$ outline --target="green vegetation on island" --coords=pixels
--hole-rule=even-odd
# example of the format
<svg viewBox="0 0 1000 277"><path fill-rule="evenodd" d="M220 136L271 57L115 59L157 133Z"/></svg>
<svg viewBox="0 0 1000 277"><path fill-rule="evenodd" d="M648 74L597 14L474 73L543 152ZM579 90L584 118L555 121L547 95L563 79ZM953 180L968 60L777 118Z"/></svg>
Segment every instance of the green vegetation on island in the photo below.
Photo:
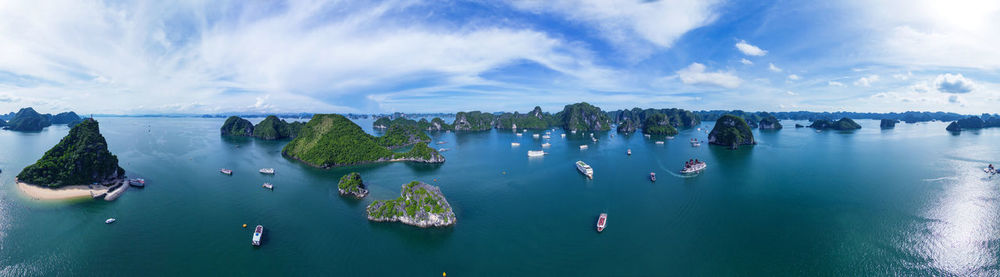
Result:
<svg viewBox="0 0 1000 277"><path fill-rule="evenodd" d="M52 125L52 124L48 117L38 113L33 108L29 107L20 109L8 123L5 128L16 131L26 131L33 132L40 131L44 128Z"/></svg>
<svg viewBox="0 0 1000 277"><path fill-rule="evenodd" d="M625 119L619 122L616 130L620 133L631 133L636 131L638 127L639 124L631 119L632 118L625 118Z"/></svg>
<svg viewBox="0 0 1000 277"><path fill-rule="evenodd" d="M241 118L237 116L230 116L225 122L220 129L221 135L226 136L252 136L254 131L254 127L252 123L245 119Z"/></svg>
<svg viewBox="0 0 1000 277"><path fill-rule="evenodd" d="M291 138L295 138L305 123L299 122L295 122L289 123L273 115L268 116L262 121L253 127L253 136L260 139L273 140Z"/></svg>
<svg viewBox="0 0 1000 277"><path fill-rule="evenodd" d="M369 193L362 179L360 174L357 172L352 172L348 174L341 177L338 185L338 189L340 196L349 195L353 196L357 198L363 198Z"/></svg>
<svg viewBox="0 0 1000 277"><path fill-rule="evenodd" d="M367 206L366 210L368 219L372 221L383 222L393 222L398 221L403 223L420 227L438 227L454 225L456 221L456 217L450 205L441 192L439 187L416 181L402 185L401 196L391 200L377 200Z"/></svg>
<svg viewBox="0 0 1000 277"><path fill-rule="evenodd" d="M109 151L105 138L100 134L98 122L92 119L86 119L73 127L63 139L49 150L35 163L26 167L16 176L19 182L42 186L57 187L71 185L85 185L93 183L105 183L125 177L125 171L118 164L118 158Z"/></svg>
<svg viewBox="0 0 1000 277"><path fill-rule="evenodd" d="M760 120L759 123L759 128L762 130L779 130L783 128L783 126L781 125L779 120L774 116L768 115Z"/></svg>
<svg viewBox="0 0 1000 277"><path fill-rule="evenodd" d="M712 144L730 147L734 149L741 145L752 145L756 144L750 128L743 118L733 115L724 115L717 119L715 125L709 135L708 143Z"/></svg>
<svg viewBox="0 0 1000 277"><path fill-rule="evenodd" d="M438 131L453 130L453 127L449 124L445 123L441 118L436 117L429 121L423 118L418 121L416 121L402 117L398 117L394 119L390 120L389 117L379 117L373 124L373 128L378 129L387 129L393 126L402 126L413 127L420 130L433 131Z"/></svg>
<svg viewBox="0 0 1000 277"><path fill-rule="evenodd" d="M601 109L586 102L565 105L563 110L555 115L563 129L573 131L605 131L610 130L611 121L607 113L603 112Z"/></svg>
<svg viewBox="0 0 1000 277"><path fill-rule="evenodd" d="M846 117L836 121L831 121L824 119L815 120L812 124L808 126L808 127L820 130L830 129L843 131L860 129L862 127L851 119Z"/></svg>
<svg viewBox="0 0 1000 277"><path fill-rule="evenodd" d="M380 145L387 148L392 149L408 146L423 142L424 143L428 143L432 140L428 135L413 125L406 125L392 124L387 130L384 135L376 138L376 142Z"/></svg>
<svg viewBox="0 0 1000 277"><path fill-rule="evenodd" d="M946 130L954 132L958 132L963 130L976 129L995 127L1000 127L1000 117L994 115L984 114L981 116L983 117L973 116L965 118L955 121L951 122L946 128Z"/></svg>
<svg viewBox="0 0 1000 277"><path fill-rule="evenodd" d="M666 114L659 113L654 113L653 115L647 116L643 122L643 134L656 135L674 136L678 134L678 132L670 123L670 121Z"/></svg>
<svg viewBox="0 0 1000 277"><path fill-rule="evenodd" d="M78 115L74 112L70 111L71 112L66 112L60 113L51 117L51 124L66 124L71 127L81 122L83 119Z"/></svg>
<svg viewBox="0 0 1000 277"><path fill-rule="evenodd" d="M892 119L881 119L880 124L880 128L883 129L891 129L895 127L896 123L898 123L898 120Z"/></svg>
<svg viewBox="0 0 1000 277"><path fill-rule="evenodd" d="M402 153L393 152L390 148L398 148L406 145L398 143L412 143L414 135L405 128L387 131L388 138L375 137L364 132L361 127L357 125L344 116L335 114L317 114L303 127L298 136L284 147L282 153L286 157L298 160L310 165L323 168L378 162L395 161L410 161L430 163L444 163L444 157L423 142L416 142L408 152Z"/></svg>
<svg viewBox="0 0 1000 277"><path fill-rule="evenodd" d="M499 129L549 129L552 115L547 113L543 113L540 107L536 106L532 111L527 114L519 114L518 112L510 113L505 113L498 116L496 120L496 128Z"/></svg>
<svg viewBox="0 0 1000 277"><path fill-rule="evenodd" d="M453 123L454 130L471 131L483 131L492 129L494 126L496 118L493 114L485 113L478 111L474 111L470 112L459 112L456 114L456 118Z"/></svg>
<svg viewBox="0 0 1000 277"><path fill-rule="evenodd" d="M701 123L699 116L692 112L687 110L671 108L672 109L646 109L634 108L629 110L620 110L608 112L609 116L618 124L618 132L633 132L639 128L643 128L645 134L645 124L648 118L655 116L662 115L666 116L666 123L674 129L685 128L683 129L695 127ZM651 130L658 130L658 132L671 132L663 128L658 128L658 126L652 126ZM654 120L650 122L656 122L661 126L665 126L661 120Z"/></svg>

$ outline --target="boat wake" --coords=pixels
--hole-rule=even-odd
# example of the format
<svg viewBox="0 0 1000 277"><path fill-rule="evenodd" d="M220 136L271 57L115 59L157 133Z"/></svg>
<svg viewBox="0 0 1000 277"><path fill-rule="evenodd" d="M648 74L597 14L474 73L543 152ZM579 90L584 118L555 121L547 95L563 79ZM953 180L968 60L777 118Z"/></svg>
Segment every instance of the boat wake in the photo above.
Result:
<svg viewBox="0 0 1000 277"><path fill-rule="evenodd" d="M947 180L957 180L958 178L959 177L951 176L945 176L947 177L933 178L923 179L923 181L928 182L935 182Z"/></svg>

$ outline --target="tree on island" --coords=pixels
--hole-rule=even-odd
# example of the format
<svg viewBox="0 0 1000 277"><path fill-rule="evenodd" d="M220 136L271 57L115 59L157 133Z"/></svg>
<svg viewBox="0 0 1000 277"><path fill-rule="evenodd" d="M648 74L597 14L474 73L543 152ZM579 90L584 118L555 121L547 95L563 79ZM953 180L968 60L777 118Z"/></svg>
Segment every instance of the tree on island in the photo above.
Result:
<svg viewBox="0 0 1000 277"><path fill-rule="evenodd" d="M16 176L19 182L42 186L57 187L69 185L84 185L94 183L104 183L125 177L125 171L118 164L118 158L109 151L105 138L100 134L98 121L89 118L74 126L63 139L49 150L35 163L26 167Z"/></svg>

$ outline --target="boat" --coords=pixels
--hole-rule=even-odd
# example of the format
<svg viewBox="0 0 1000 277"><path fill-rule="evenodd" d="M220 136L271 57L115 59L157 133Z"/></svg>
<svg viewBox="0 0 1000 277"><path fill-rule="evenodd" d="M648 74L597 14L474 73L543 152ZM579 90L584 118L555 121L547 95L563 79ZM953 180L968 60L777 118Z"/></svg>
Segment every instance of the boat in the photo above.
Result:
<svg viewBox="0 0 1000 277"><path fill-rule="evenodd" d="M571 130L571 134L575 134L578 132L575 130Z"/></svg>
<svg viewBox="0 0 1000 277"><path fill-rule="evenodd" d="M632 153L631 149L629 148L626 153L628 154L626 155L631 155Z"/></svg>
<svg viewBox="0 0 1000 277"><path fill-rule="evenodd" d="M592 138L593 143L594 142L597 142L599 140L596 138Z"/></svg>
<svg viewBox="0 0 1000 277"><path fill-rule="evenodd" d="M261 240L263 233L263 226L261 225L257 225L252 236L252 240L251 242L253 246L260 246L261 244Z"/></svg>
<svg viewBox="0 0 1000 277"><path fill-rule="evenodd" d="M224 169L220 169L220 171L222 174L231 175L233 174L233 171L232 170L223 168Z"/></svg>
<svg viewBox="0 0 1000 277"><path fill-rule="evenodd" d="M540 135L538 134L533 134L532 137L536 139L540 137Z"/></svg>
<svg viewBox="0 0 1000 277"><path fill-rule="evenodd" d="M552 145L549 143L543 143L541 146L545 148L549 147Z"/></svg>
<svg viewBox="0 0 1000 277"><path fill-rule="evenodd" d="M656 141L655 144L659 144L660 145L664 144L664 141Z"/></svg>
<svg viewBox="0 0 1000 277"><path fill-rule="evenodd" d="M578 161L575 163L578 170L579 171L586 176L591 179L593 178L593 169L587 164L582 161Z"/></svg>
<svg viewBox="0 0 1000 277"><path fill-rule="evenodd" d="M534 151L529 150L527 153L528 156L531 157L537 157L545 155L546 153L543 151L542 150Z"/></svg>
<svg viewBox="0 0 1000 277"><path fill-rule="evenodd" d="M144 179L140 178L129 179L129 185L135 187L144 187L145 183Z"/></svg>
<svg viewBox="0 0 1000 277"><path fill-rule="evenodd" d="M690 160L686 162L684 168L679 172L683 174L695 173L699 172L703 170L707 167L707 165L704 161L694 160Z"/></svg>
<svg viewBox="0 0 1000 277"><path fill-rule="evenodd" d="M674 136L667 136L666 139L671 140L675 138Z"/></svg>
<svg viewBox="0 0 1000 277"><path fill-rule="evenodd" d="M438 141L437 144L446 144L446 142L444 141Z"/></svg>
<svg viewBox="0 0 1000 277"><path fill-rule="evenodd" d="M545 135L541 137L544 139L548 139L552 138L548 135Z"/></svg>
<svg viewBox="0 0 1000 277"><path fill-rule="evenodd" d="M516 136L520 137L524 134L521 133L516 133Z"/></svg>
<svg viewBox="0 0 1000 277"><path fill-rule="evenodd" d="M652 182L655 182L656 181L656 177L655 172L651 172L649 177Z"/></svg>
<svg viewBox="0 0 1000 277"><path fill-rule="evenodd" d="M514 142L512 142L511 145L512 147L516 147L520 145L520 143Z"/></svg>
<svg viewBox="0 0 1000 277"><path fill-rule="evenodd" d="M545 133L546 135L550 135L551 133L551 131L546 131Z"/></svg>
<svg viewBox="0 0 1000 277"><path fill-rule="evenodd" d="M699 147L701 145L699 141L696 139L692 138L690 141L690 142L693 148L694 147Z"/></svg>
<svg viewBox="0 0 1000 277"><path fill-rule="evenodd" d="M445 152L449 150L448 148L442 148L438 149L438 152Z"/></svg>
<svg viewBox="0 0 1000 277"><path fill-rule="evenodd" d="M587 145L581 145L579 146L580 150L585 150L589 148L589 146Z"/></svg>
<svg viewBox="0 0 1000 277"><path fill-rule="evenodd" d="M603 232L604 228L605 229L607 221L607 214L605 213L601 213L596 224L596 228L598 232Z"/></svg>
<svg viewBox="0 0 1000 277"><path fill-rule="evenodd" d="M109 218L105 220L105 222L106 224L110 224L116 221L116 219L114 218Z"/></svg>
<svg viewBox="0 0 1000 277"><path fill-rule="evenodd" d="M269 183L265 183L261 186L264 188L271 190L273 190L273 184Z"/></svg>
<svg viewBox="0 0 1000 277"><path fill-rule="evenodd" d="M566 137L566 134L561 134L561 137L564 138Z"/></svg>
<svg viewBox="0 0 1000 277"><path fill-rule="evenodd" d="M275 169L273 168L262 168L258 171L262 174L275 174Z"/></svg>
<svg viewBox="0 0 1000 277"><path fill-rule="evenodd" d="M644 135L646 138L650 138L652 136L648 134L644 134Z"/></svg>

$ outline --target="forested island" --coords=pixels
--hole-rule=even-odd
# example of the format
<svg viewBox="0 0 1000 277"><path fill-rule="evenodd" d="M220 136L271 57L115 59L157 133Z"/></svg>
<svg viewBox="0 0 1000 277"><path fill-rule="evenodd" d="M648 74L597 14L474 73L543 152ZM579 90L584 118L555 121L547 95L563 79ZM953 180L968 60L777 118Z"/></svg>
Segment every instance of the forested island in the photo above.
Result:
<svg viewBox="0 0 1000 277"><path fill-rule="evenodd" d="M302 129L296 138L291 141L283 148L282 153L285 157L301 161L312 166L323 168L379 162L406 161L429 163L442 163L446 160L438 152L426 145L431 139L420 130L412 126L392 125L385 134L379 138L366 133L362 128L344 116L335 114L316 114ZM412 146L409 151L400 153L390 149Z"/></svg>
<svg viewBox="0 0 1000 277"><path fill-rule="evenodd" d="M965 130L981 129L983 128L1000 127L1000 116L996 116L988 114L983 114L982 117L977 116L973 116L955 121L951 122L946 128L947 131L955 132L959 132Z"/></svg>
<svg viewBox="0 0 1000 277"><path fill-rule="evenodd" d="M24 168L17 176L18 182L45 187L58 187L74 185L86 185L94 183L111 183L125 177L125 170L118 165L118 157L109 152L106 140L100 133L98 122L92 119L87 119L74 126L64 138L49 150L35 163Z"/></svg>
<svg viewBox="0 0 1000 277"><path fill-rule="evenodd" d="M890 119L884 119L880 120L880 128L883 129L893 129L898 122L898 120Z"/></svg>
<svg viewBox="0 0 1000 277"><path fill-rule="evenodd" d="M287 122L271 114L255 126L247 120L237 116L231 116L226 120L220 129L222 136L251 136L256 138L268 140L291 139L295 138L305 124L301 122Z"/></svg>
<svg viewBox="0 0 1000 277"><path fill-rule="evenodd" d="M402 185L401 196L392 200L376 200L366 208L368 220L379 222L399 222L420 227L442 227L456 224L456 217L450 205L438 187L417 181L413 181L407 184Z"/></svg>
<svg viewBox="0 0 1000 277"><path fill-rule="evenodd" d="M749 126L744 119L734 115L724 115L717 120L715 125L709 134L708 142L711 144L726 146L736 150L741 145L752 145L756 144L753 135Z"/></svg>
<svg viewBox="0 0 1000 277"><path fill-rule="evenodd" d="M356 172L352 172L348 174L341 177L338 183L338 191L341 196L345 196L349 195L359 199L367 196L368 192L367 188L362 179L360 173Z"/></svg>
<svg viewBox="0 0 1000 277"><path fill-rule="evenodd" d="M427 121L424 117L417 121L403 117L398 117L394 119L390 119L389 117L379 117L373 124L373 128L378 129L387 129L394 125L411 126L421 130L432 131L447 131L454 130L453 126L447 123L442 119L438 117L434 117L431 121Z"/></svg>
<svg viewBox="0 0 1000 277"><path fill-rule="evenodd" d="M21 131L36 132L54 124L65 124L72 127L84 120L74 112L66 112L60 113L54 116L50 114L41 114L30 107L20 109L17 113L9 114L9 121L5 122L0 121L0 127L10 130L17 131Z"/></svg>
<svg viewBox="0 0 1000 277"><path fill-rule="evenodd" d="M854 130L863 128L858 124L850 118L844 118L836 121L832 121L824 119L815 120L812 124L807 127L812 128L819 130L824 130L828 129L844 131Z"/></svg>

